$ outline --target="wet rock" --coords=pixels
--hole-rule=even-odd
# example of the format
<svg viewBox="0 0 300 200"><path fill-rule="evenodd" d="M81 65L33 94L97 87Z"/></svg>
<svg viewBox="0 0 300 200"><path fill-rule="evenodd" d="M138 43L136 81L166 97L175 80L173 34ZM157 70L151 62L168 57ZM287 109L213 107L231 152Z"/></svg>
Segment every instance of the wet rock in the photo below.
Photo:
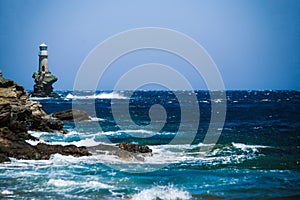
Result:
<svg viewBox="0 0 300 200"><path fill-rule="evenodd" d="M94 155L104 154L107 155L112 155L116 156L122 160L129 161L144 161L146 155L147 156L151 156L152 154L148 152L149 153L137 153L128 151L118 147L118 146L113 145L99 144L99 145L91 147L88 147L89 152L90 152Z"/></svg>
<svg viewBox="0 0 300 200"><path fill-rule="evenodd" d="M73 121L78 122L82 121L89 120L89 115L85 111L77 109L68 109L70 110L65 110L54 113L51 115L54 117L64 121Z"/></svg>
<svg viewBox="0 0 300 200"><path fill-rule="evenodd" d="M0 163L7 162L11 161L10 160L5 154L1 153L0 154Z"/></svg>
<svg viewBox="0 0 300 200"><path fill-rule="evenodd" d="M78 147L74 145L60 146L62 145L50 145L42 143L40 143L36 145L36 148L39 153L43 155L42 156L46 157L46 159L49 159L52 154L54 154L58 153L64 155L71 155L76 157L87 156L91 155L88 151L86 147Z"/></svg>
<svg viewBox="0 0 300 200"><path fill-rule="evenodd" d="M117 146L122 149L126 151L127 151L135 153L152 153L152 151L147 145L143 145L133 144L123 142L117 145Z"/></svg>
<svg viewBox="0 0 300 200"><path fill-rule="evenodd" d="M0 79L0 127L7 127L11 130L15 132L21 132L29 130L42 131L52 132L55 130L60 130L63 126L63 122L59 119L48 117L46 113L42 109L42 105L35 101L30 100L28 94L24 90L24 88L11 80L7 80L2 77Z"/></svg>
<svg viewBox="0 0 300 200"><path fill-rule="evenodd" d="M0 162L9 161L9 157L13 157L19 159L31 159L35 160L44 159L49 159L52 154L58 153L64 155L71 155L77 157L82 156L86 156L91 155L85 147L77 147L74 145L63 146L59 145L50 145L42 143L38 143L35 147L26 142L25 139L37 140L37 139L25 132L19 133L15 133L11 131L6 127L4 128L0 128Z"/></svg>
<svg viewBox="0 0 300 200"><path fill-rule="evenodd" d="M0 163L3 162L9 161L9 157L13 157L19 159L49 159L52 154L58 153L63 155L82 156L91 155L85 147L77 147L73 145L66 146L56 145L51 145L40 143L34 147L25 141L27 140L39 140L27 133L28 130L52 132L56 130L62 131L63 126L63 122L60 120L47 115L42 109L42 105L29 99L29 95L25 92L23 87L10 80L7 80L0 76Z"/></svg>

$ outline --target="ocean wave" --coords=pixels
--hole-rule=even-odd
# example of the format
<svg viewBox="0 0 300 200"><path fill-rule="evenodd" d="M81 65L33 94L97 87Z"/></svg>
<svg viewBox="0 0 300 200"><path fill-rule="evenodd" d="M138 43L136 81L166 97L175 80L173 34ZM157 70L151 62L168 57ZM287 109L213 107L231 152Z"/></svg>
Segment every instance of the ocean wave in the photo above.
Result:
<svg viewBox="0 0 300 200"><path fill-rule="evenodd" d="M254 159L260 156L259 149L264 148L270 148L267 146L253 145L249 145L238 143L234 143L226 145L202 144L201 143L197 145L159 145L151 146L153 156L144 158L146 163L157 164L165 164L188 163L196 163L198 166L200 162L200 164L206 166L213 166L221 164L238 164L248 160Z"/></svg>
<svg viewBox="0 0 300 200"><path fill-rule="evenodd" d="M139 199L148 200L156 199L169 200L173 200L180 199L184 200L192 198L191 197L190 193L182 189L175 188L172 184L171 186L156 186L149 189L145 189L138 193L133 195L132 198L132 200L141 200Z"/></svg>
<svg viewBox="0 0 300 200"><path fill-rule="evenodd" d="M68 180L58 179L51 179L46 183L49 185L61 188L62 187L74 188L75 187L85 188L102 189L110 189L114 187L107 184L96 181L84 181L84 182Z"/></svg>
<svg viewBox="0 0 300 200"><path fill-rule="evenodd" d="M237 148L239 148L246 151L246 150L251 149L255 151L258 151L259 148L270 148L270 146L258 145L248 145L241 143L232 143L233 146Z"/></svg>
<svg viewBox="0 0 300 200"><path fill-rule="evenodd" d="M41 100L45 100L53 98L51 97L31 97L28 99L36 101Z"/></svg>
<svg viewBox="0 0 300 200"><path fill-rule="evenodd" d="M85 139L79 141L65 142L52 142L48 144L60 145L64 146L69 145L74 145L78 147L84 146L87 147L91 147L96 146L100 144L101 144L101 142L97 142L93 139L95 138L89 138Z"/></svg>
<svg viewBox="0 0 300 200"><path fill-rule="evenodd" d="M105 121L105 119L96 117L90 117L89 115L90 120L88 121L96 122L101 121Z"/></svg>
<svg viewBox="0 0 300 200"><path fill-rule="evenodd" d="M135 129L127 129L125 130L111 131L103 132L100 134L107 135L120 135L125 133L128 134L135 134L133 135L141 134L145 134L151 136L157 134L161 134L159 133L147 130L141 129L133 130ZM169 133L164 133L167 134L171 134ZM176 134L175 132L174 134Z"/></svg>
<svg viewBox="0 0 300 200"><path fill-rule="evenodd" d="M12 195L13 193L13 191L5 190L1 191L1 194L4 195Z"/></svg>
<svg viewBox="0 0 300 200"><path fill-rule="evenodd" d="M268 146L256 145L249 145L241 143L219 144L206 144L200 143L196 145L185 144L183 145L148 145L152 150L152 156L145 156L144 161L133 160L131 161L125 161L110 153L110 152L102 153L98 155L94 155L89 158L91 162L99 162L105 164L116 164L133 163L153 165L155 166L160 165L178 164L182 163L194 165L194 164L204 166L214 166L230 164L239 164L247 160L255 159L263 154L261 150L263 148L272 148ZM79 146L93 147L102 144L114 146L116 144L110 143L106 143L100 138L110 135L118 135L134 133L137 134L153 134L153 132L141 129L137 130L125 130L106 132L100 132L91 134L72 131L65 135L59 135L63 138L58 138L58 140L49 142L47 138L51 138L53 133L35 132L30 132L35 136L42 136L42 142L49 144L56 144L65 146L71 144ZM28 140L27 142L33 145L35 145L39 142ZM45 135L50 134L49 137Z"/></svg>
<svg viewBox="0 0 300 200"><path fill-rule="evenodd" d="M37 138L39 138L45 135L50 135L55 133L46 132L36 131L28 131L29 134Z"/></svg>
<svg viewBox="0 0 300 200"><path fill-rule="evenodd" d="M117 93L111 92L113 93L104 93L89 95L82 96L74 95L70 93L64 98L69 99L126 99L128 98Z"/></svg>

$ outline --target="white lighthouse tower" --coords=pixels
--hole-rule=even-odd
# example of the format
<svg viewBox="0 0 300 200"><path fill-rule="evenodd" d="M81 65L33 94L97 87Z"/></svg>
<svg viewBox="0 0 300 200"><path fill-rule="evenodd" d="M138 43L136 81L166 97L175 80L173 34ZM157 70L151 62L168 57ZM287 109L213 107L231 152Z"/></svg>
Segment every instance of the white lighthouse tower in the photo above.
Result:
<svg viewBox="0 0 300 200"><path fill-rule="evenodd" d="M48 46L44 43L42 43L39 47L40 51L38 55L39 57L39 67L37 72L34 72L33 76L35 83L34 87L34 91L31 96L44 97L59 97L59 95L54 92L53 93L53 89L52 84L58 80L56 76L52 75L48 67L48 52L47 50Z"/></svg>
<svg viewBox="0 0 300 200"><path fill-rule="evenodd" d="M49 72L48 67L48 53L47 49L49 47L44 43L42 43L39 47L40 50L39 55L39 72L41 73L45 73Z"/></svg>

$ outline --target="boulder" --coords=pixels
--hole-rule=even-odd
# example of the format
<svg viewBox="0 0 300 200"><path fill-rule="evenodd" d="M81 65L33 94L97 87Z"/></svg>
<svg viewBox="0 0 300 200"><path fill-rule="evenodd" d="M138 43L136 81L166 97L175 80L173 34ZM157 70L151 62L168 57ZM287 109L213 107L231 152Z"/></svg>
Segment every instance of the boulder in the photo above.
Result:
<svg viewBox="0 0 300 200"><path fill-rule="evenodd" d="M123 142L117 145L119 148L124 150L127 151L135 153L152 153L152 151L147 145L143 145L133 144Z"/></svg>
<svg viewBox="0 0 300 200"><path fill-rule="evenodd" d="M77 122L82 121L89 120L89 116L88 113L82 110L76 109L68 109L70 110L65 110L54 113L51 115L54 117L64 121L73 121Z"/></svg>
<svg viewBox="0 0 300 200"><path fill-rule="evenodd" d="M105 155L112 155L116 156L122 160L129 161L143 161L145 160L145 156L149 156L153 155L151 154L152 150L147 146L143 145L136 145L139 146L147 147L148 151L139 152L137 151L135 152L122 149L124 148L117 147L121 145L120 144L116 146L115 145L99 144L99 145L91 147L88 147L89 152L90 152L94 155L104 154ZM128 146L132 146L130 144L126 143L120 143L123 144L128 144Z"/></svg>

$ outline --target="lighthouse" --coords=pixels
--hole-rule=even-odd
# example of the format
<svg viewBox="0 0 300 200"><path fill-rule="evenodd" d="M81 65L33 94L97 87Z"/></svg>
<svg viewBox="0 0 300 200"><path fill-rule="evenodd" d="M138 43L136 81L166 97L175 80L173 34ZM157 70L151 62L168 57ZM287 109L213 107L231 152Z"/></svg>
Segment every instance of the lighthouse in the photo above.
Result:
<svg viewBox="0 0 300 200"><path fill-rule="evenodd" d="M41 43L43 44L40 44L39 49L40 50L38 55L39 57L39 64L38 71L34 73L32 77L34 78L35 82L34 89L34 93L33 91L32 96L41 97L59 97L59 95L54 92L53 93L53 89L52 84L58 80L56 76L52 75L50 71L49 72L48 61L48 47L45 43Z"/></svg>
<svg viewBox="0 0 300 200"><path fill-rule="evenodd" d="M39 72L44 73L49 72L48 67L48 52L47 50L48 46L44 43L42 43L39 47L40 51L38 57L39 55Z"/></svg>

